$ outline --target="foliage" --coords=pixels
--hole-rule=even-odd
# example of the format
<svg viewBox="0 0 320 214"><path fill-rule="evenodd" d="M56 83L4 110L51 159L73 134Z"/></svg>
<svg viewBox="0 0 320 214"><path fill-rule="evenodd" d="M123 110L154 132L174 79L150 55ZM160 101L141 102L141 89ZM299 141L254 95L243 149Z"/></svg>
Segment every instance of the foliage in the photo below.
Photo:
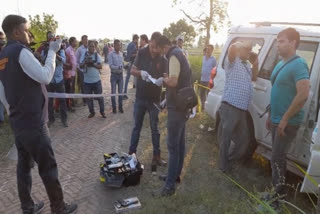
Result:
<svg viewBox="0 0 320 214"><path fill-rule="evenodd" d="M184 36L184 45L188 47L192 46L193 41L194 43L194 38L195 38L197 34L193 26L188 24L185 19L181 19L175 23L171 23L169 27L168 28L164 28L163 33L164 35L168 37L171 41L176 39L176 37L180 35Z"/></svg>
<svg viewBox="0 0 320 214"><path fill-rule="evenodd" d="M44 41L46 41L46 35L48 31L51 31L55 33L58 27L58 22L54 19L54 15L44 13L43 12L42 17L40 15L36 15L33 17L29 15L30 29L30 30L33 34L35 37L35 42L38 43ZM37 45L40 46L40 44Z"/></svg>
<svg viewBox="0 0 320 214"><path fill-rule="evenodd" d="M216 32L218 32L220 28L230 24L227 10L228 6L228 3L222 0L192 0L188 2L187 7L192 9L192 11L188 11L181 9L184 15L193 23L198 26L200 31L206 31L206 43L204 44L209 44L212 28ZM181 0L173 0L173 5L182 5L183 1ZM195 12L193 11L197 11L197 15L190 15Z"/></svg>

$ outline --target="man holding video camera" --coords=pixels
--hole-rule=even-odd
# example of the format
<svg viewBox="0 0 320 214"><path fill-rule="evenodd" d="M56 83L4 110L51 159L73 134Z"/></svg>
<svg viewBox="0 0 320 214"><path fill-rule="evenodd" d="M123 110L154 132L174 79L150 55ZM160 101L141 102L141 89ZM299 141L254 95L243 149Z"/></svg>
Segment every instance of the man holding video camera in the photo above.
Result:
<svg viewBox="0 0 320 214"><path fill-rule="evenodd" d="M221 106L219 110L220 120L218 132L220 146L219 157L219 167L223 172L230 171L230 166L229 161L243 158L248 148L249 138L247 121L248 109L253 96L253 92L252 81L257 80L258 70L258 59L256 54L252 53L252 43L248 41L244 41L242 42L236 42L229 47L228 54L225 61L225 71L226 79L223 97ZM235 147L229 155L229 150L232 139L235 143ZM251 67L248 61L250 58Z"/></svg>
<svg viewBox="0 0 320 214"><path fill-rule="evenodd" d="M94 41L89 41L88 46L88 51L83 55L82 56L80 60L80 66L83 70L84 78L84 89L86 94L102 94L102 86L100 74L100 69L102 69L102 62L100 57L98 53L96 52L95 43ZM93 103L93 98L89 98L87 99L87 103L89 110L90 114L89 114L88 118L91 118L95 116L94 104ZM106 118L106 116L104 112L104 101L103 97L99 97L101 98L97 98L99 103L101 117Z"/></svg>
<svg viewBox="0 0 320 214"><path fill-rule="evenodd" d="M39 174L44 184L50 201L51 214L68 214L77 212L77 205L73 204L69 205L64 202L62 187L58 178L58 170L57 165L52 147L48 129L46 124L47 120L48 100L47 93L45 85L50 83L53 77L55 69L56 52L60 50L61 38L50 42L48 53L44 67L40 64L28 47L30 43L30 33L28 27L27 20L23 17L16 15L7 15L3 21L2 27L8 39L8 44L0 54L0 100L4 100L9 104L10 112L9 119L15 138L15 142L18 154L17 173L17 187L22 209L24 214L29 214L40 213L44 207L43 201L35 204L31 196L32 179L31 174L31 169L33 166L33 159L38 165Z"/></svg>

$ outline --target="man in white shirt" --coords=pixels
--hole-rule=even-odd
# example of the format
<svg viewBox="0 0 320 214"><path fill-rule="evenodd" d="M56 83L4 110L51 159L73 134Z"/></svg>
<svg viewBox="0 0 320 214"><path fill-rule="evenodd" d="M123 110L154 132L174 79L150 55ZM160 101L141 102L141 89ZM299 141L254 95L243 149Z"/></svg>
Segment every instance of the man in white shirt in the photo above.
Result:
<svg viewBox="0 0 320 214"><path fill-rule="evenodd" d="M62 188L59 181L57 165L52 148L47 126L47 121L48 99L45 85L49 84L53 77L55 69L56 52L60 49L61 43L61 38L50 42L48 54L43 67L33 54L27 47L30 43L30 34L26 19L20 16L14 15L8 15L2 23L2 27L8 39L8 44L0 54L0 98L10 109L9 119L15 138L15 143L18 151L17 180L18 192L22 209L24 214L40 213L44 207L44 203L42 202L35 204L31 197L31 188L32 184L31 171L33 159L38 164L39 174L45 186L50 201L51 211L55 214L68 213L68 214L77 212L77 205L73 204L69 205L64 202Z"/></svg>

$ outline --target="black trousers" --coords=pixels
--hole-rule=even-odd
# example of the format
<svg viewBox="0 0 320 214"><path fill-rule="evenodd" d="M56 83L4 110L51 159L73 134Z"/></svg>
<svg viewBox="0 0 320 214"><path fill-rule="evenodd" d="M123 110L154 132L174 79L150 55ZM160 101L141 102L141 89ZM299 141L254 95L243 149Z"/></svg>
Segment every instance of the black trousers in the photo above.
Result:
<svg viewBox="0 0 320 214"><path fill-rule="evenodd" d="M50 83L47 87L47 91L50 92L65 93L65 87L63 79L60 83ZM66 99L59 99L59 102L61 119L63 122L67 120L67 108ZM48 105L49 121L53 122L55 120L54 113L54 107L53 98L50 98L49 101Z"/></svg>
<svg viewBox="0 0 320 214"><path fill-rule="evenodd" d="M31 197L31 190L32 184L31 169L33 166L33 159L38 165L38 171L45 187L50 201L51 210L58 212L64 208L64 204L62 188L58 179L58 172L57 165L52 147L48 129L46 125L38 128L39 129L16 131L14 132L16 145L18 153L17 176L17 180L18 192L21 203L21 207L25 214L33 210L34 203Z"/></svg>

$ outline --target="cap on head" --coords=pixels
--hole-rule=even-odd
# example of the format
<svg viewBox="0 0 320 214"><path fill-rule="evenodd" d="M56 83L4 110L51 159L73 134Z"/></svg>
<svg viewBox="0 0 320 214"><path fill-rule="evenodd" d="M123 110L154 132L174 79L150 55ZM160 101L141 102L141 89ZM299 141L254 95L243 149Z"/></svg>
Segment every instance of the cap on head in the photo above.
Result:
<svg viewBox="0 0 320 214"><path fill-rule="evenodd" d="M184 42L184 36L180 35L176 37L176 41L181 40Z"/></svg>

